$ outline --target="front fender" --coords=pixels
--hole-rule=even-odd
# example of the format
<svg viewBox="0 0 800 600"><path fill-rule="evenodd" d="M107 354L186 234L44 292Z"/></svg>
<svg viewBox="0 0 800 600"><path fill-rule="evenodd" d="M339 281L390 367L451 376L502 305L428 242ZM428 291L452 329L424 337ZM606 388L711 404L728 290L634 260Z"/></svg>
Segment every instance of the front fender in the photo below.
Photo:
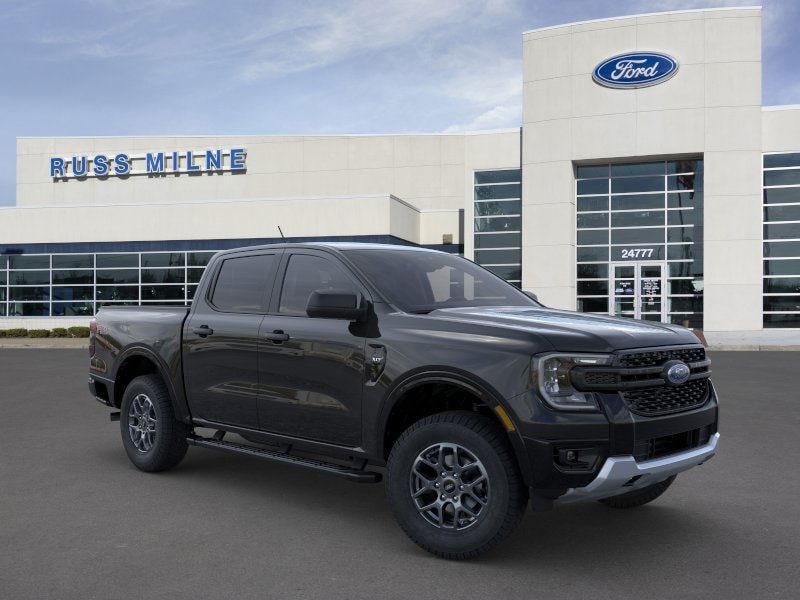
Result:
<svg viewBox="0 0 800 600"><path fill-rule="evenodd" d="M374 442L380 456L385 456L385 433L392 410L400 398L409 390L427 383L449 383L455 385L476 396L498 417L498 406L507 415L513 425L513 431L508 427L504 427L525 482L530 485L532 470L522 437L516 415L504 398L489 384L472 373L450 367L438 366L417 369L406 374L397 380L387 394L378 417L377 438Z"/></svg>

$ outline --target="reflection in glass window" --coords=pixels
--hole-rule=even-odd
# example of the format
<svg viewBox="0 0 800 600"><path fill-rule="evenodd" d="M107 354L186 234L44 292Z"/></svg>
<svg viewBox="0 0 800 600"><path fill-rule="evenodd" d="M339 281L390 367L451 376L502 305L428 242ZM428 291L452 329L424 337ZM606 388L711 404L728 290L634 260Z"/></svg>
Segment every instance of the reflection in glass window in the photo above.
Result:
<svg viewBox="0 0 800 600"><path fill-rule="evenodd" d="M473 236L475 252L474 256L475 262L493 270L496 274L519 287L521 278L521 171L517 169L488 171L476 171L474 175L474 213Z"/></svg>
<svg viewBox="0 0 800 600"><path fill-rule="evenodd" d="M763 233L763 327L768 328L800 328L800 153L764 154L763 161L764 172L763 179L763 216L764 220Z"/></svg>
<svg viewBox="0 0 800 600"><path fill-rule="evenodd" d="M703 163L701 159L675 160L576 166L577 286L577 308L584 312L613 313L615 309L633 311L633 300L627 300L628 306L610 306L609 290L610 262L630 263L635 262L665 264L665 313L668 321L692 327L702 327L703 261L702 257L703 231ZM657 312L646 318L661 318Z"/></svg>
<svg viewBox="0 0 800 600"><path fill-rule="evenodd" d="M96 254L96 268L115 268L130 267L139 268L139 255L135 253L125 253L121 254Z"/></svg>
<svg viewBox="0 0 800 600"><path fill-rule="evenodd" d="M52 269L90 269L94 267L94 256L90 254L76 255L77 254L69 255L59 255L57 254L52 256Z"/></svg>

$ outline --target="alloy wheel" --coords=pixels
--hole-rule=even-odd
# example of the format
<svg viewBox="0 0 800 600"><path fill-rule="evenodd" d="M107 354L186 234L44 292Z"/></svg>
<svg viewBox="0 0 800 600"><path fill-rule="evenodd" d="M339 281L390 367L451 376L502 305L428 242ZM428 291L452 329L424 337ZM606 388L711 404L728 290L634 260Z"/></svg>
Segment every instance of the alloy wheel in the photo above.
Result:
<svg viewBox="0 0 800 600"><path fill-rule="evenodd" d="M157 419L154 405L150 398L145 394L138 394L132 400L128 414L128 429L131 441L139 452L144 453L148 452L155 443Z"/></svg>
<svg viewBox="0 0 800 600"><path fill-rule="evenodd" d="M490 497L489 479L485 467L473 452L458 444L448 443L438 443L427 448L418 455L413 464L410 476L410 492L418 512L432 525L440 529L462 530L474 525L485 515Z"/></svg>

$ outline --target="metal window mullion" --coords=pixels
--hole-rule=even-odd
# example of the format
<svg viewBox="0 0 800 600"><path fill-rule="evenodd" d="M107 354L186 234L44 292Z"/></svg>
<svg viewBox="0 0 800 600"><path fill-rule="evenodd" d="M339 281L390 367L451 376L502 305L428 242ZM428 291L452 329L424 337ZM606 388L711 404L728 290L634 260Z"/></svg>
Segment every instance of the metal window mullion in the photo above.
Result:
<svg viewBox="0 0 800 600"><path fill-rule="evenodd" d="M138 253L138 305L141 306L142 304L142 264L143 258L142 253Z"/></svg>
<svg viewBox="0 0 800 600"><path fill-rule="evenodd" d="M93 281L92 310L94 315L96 315L98 310L97 305L97 252L92 254L93 260Z"/></svg>
<svg viewBox="0 0 800 600"><path fill-rule="evenodd" d="M184 251L184 285L183 283L184 291L184 303L188 305L188 251Z"/></svg>

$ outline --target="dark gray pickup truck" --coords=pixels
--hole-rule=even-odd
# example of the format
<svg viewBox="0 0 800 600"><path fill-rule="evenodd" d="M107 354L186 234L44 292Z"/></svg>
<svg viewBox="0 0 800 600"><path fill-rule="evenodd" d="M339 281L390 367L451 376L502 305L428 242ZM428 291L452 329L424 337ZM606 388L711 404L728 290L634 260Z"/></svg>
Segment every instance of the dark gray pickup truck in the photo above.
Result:
<svg viewBox="0 0 800 600"><path fill-rule="evenodd" d="M713 457L717 444L718 404L705 351L693 333L678 326L547 309L528 295L471 262L454 255L412 247L356 244L281 244L220 252L209 262L190 307L103 307L91 325L89 387L94 398L117 411L124 448L133 464L146 472L174 468L192 445L263 458L364 482L381 481L377 467L385 467L388 502L401 527L420 547L446 558L469 558L482 553L506 537L519 522L529 501L535 511L579 500L598 500L616 509L640 506L660 496L680 473Z"/></svg>

